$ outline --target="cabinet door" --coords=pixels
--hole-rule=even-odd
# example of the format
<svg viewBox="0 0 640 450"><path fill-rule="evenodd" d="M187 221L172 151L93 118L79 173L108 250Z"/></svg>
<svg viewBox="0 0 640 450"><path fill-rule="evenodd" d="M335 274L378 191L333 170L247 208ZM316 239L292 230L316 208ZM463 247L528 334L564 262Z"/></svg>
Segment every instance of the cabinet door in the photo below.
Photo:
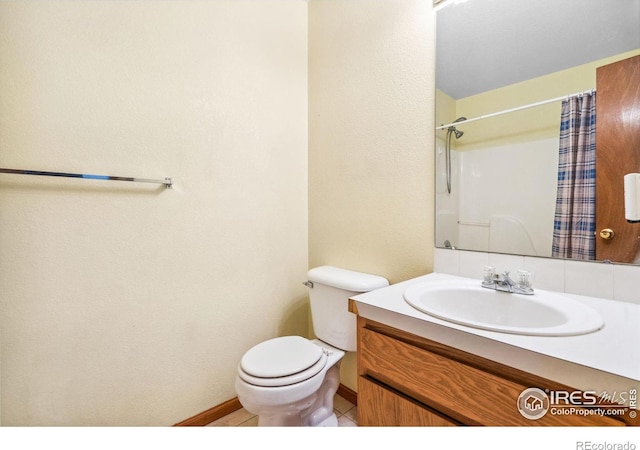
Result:
<svg viewBox="0 0 640 450"><path fill-rule="evenodd" d="M410 398L449 419L465 425L516 426L546 425L551 426L625 426L623 421L613 417L577 413L572 415L558 415L548 414L535 421L525 418L518 410L518 398L525 389L533 386L543 388L555 386L552 382L539 378L540 383L528 384L532 377L514 369L477 358L461 362L451 357L457 351L440 345L437 353L418 346L427 345L435 349L433 344L422 338L410 337L412 343L366 328L370 326L388 331L392 328L364 320L358 331L358 365L359 375L367 380L374 380ZM358 414L374 406L366 402L361 405L358 401ZM407 333L395 330L396 335L411 336Z"/></svg>
<svg viewBox="0 0 640 450"><path fill-rule="evenodd" d="M409 399L375 383L363 377L359 377L358 384L358 426L453 426L458 425L450 419L440 415Z"/></svg>

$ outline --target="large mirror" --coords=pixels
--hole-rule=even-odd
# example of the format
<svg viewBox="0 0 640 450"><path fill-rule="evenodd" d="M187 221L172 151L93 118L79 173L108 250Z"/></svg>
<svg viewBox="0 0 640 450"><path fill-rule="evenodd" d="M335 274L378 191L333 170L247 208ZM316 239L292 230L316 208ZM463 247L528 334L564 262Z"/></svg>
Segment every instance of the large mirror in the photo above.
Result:
<svg viewBox="0 0 640 450"><path fill-rule="evenodd" d="M628 59L640 61L640 16L640 0L449 0L437 3L436 92L436 246L501 253L550 257L575 257L570 254L562 256L555 247L554 227L558 228L556 205L558 199L562 100L568 98L601 98L596 89L596 73L600 67ZM640 242L640 222L630 230L632 238L616 234L617 243L627 246ZM619 153L614 158L619 161L630 160L634 166L626 171L640 172L640 147L627 149L636 155L631 158ZM621 257L583 257L579 259L607 259L629 263L639 263L638 255ZM594 107L599 126L604 116L604 99ZM636 100L630 118L640 122L640 103ZM625 203L623 195L609 203Z"/></svg>

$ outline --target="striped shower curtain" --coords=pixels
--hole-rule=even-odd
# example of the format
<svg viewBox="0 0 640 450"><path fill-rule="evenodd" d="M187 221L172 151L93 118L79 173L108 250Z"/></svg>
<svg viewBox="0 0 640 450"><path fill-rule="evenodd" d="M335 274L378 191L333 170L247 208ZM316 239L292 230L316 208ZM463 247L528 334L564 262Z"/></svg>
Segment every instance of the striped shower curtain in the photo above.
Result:
<svg viewBox="0 0 640 450"><path fill-rule="evenodd" d="M552 256L556 257L589 260L595 260L595 157L596 93L591 92L563 100L562 107L559 146L558 181L552 250Z"/></svg>

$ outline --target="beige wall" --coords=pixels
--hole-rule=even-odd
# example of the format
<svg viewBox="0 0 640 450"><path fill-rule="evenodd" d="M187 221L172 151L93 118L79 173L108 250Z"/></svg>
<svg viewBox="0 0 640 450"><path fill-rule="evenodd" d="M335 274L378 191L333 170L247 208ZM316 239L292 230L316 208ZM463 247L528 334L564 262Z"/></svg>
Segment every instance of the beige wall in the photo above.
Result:
<svg viewBox="0 0 640 450"><path fill-rule="evenodd" d="M432 270L433 222L433 16L429 0L220 0L40 1L0 2L0 166L8 167L175 179L174 189L126 183L3 175L0 179L0 393L3 425L170 425L236 396L233 385L237 362L245 349L275 335L308 333L307 299L303 281L308 266L327 264L383 275L394 283ZM350 354L343 365L343 382L355 389L355 359Z"/></svg>
<svg viewBox="0 0 640 450"><path fill-rule="evenodd" d="M171 425L235 396L233 382L239 357L252 345L271 336L307 333L306 289L302 285L308 265L307 142L307 3L301 0L85 1L44 0L0 3L0 167L152 177L174 176L175 189L126 183L1 175L0 180L0 314L2 425Z"/></svg>
<svg viewBox="0 0 640 450"><path fill-rule="evenodd" d="M385 276L392 283L430 272L432 267L433 227L433 192L434 18L430 1L422 0L312 0L309 5L309 246L310 266L327 264ZM348 354L342 366L342 383L356 390L355 354Z"/></svg>

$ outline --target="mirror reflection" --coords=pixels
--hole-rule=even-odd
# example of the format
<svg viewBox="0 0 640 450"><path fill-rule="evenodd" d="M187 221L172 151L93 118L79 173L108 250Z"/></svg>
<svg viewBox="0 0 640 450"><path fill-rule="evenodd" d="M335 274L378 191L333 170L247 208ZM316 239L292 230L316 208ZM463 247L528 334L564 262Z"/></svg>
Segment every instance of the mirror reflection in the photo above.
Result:
<svg viewBox="0 0 640 450"><path fill-rule="evenodd" d="M640 172L640 11L639 0L569 0L563 1L493 0L448 1L437 12L436 89L436 246L524 255L640 263L640 224L625 215L624 175Z"/></svg>

